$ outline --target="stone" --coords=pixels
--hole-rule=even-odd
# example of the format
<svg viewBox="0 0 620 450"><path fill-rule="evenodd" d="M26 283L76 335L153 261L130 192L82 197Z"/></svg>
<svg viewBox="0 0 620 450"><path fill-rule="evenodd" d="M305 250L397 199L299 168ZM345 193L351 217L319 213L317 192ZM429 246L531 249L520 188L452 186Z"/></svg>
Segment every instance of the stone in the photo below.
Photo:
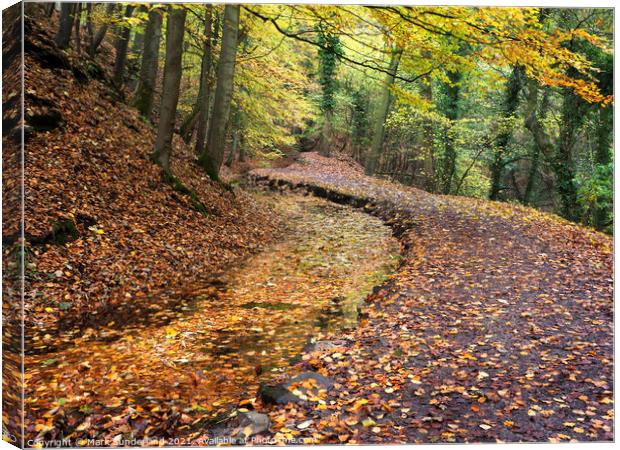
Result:
<svg viewBox="0 0 620 450"><path fill-rule="evenodd" d="M286 404L290 402L294 403L303 401L288 390L284 384L279 384L274 386L270 386L265 384L261 384L258 391L258 395L265 404Z"/></svg>
<svg viewBox="0 0 620 450"><path fill-rule="evenodd" d="M332 380L322 375L315 372L308 371L294 377L288 382L286 383L286 387L290 386L297 383L311 379L315 381L316 385L324 389L328 389L332 387L334 383Z"/></svg>
<svg viewBox="0 0 620 450"><path fill-rule="evenodd" d="M256 412L257 411L249 411L247 412L239 412L239 424L241 429L241 433L247 438L266 431L270 428L270 421L268 415Z"/></svg>
<svg viewBox="0 0 620 450"><path fill-rule="evenodd" d="M322 389L329 390L334 384L333 380L314 372L309 371L300 374L294 377L286 383L282 383L272 386L261 384L259 388L258 395L265 404L275 404L298 403L302 402L306 400L299 397L291 392L288 388L301 382L308 380L313 380L316 387ZM308 389L302 386L296 388L305 395L308 394Z"/></svg>

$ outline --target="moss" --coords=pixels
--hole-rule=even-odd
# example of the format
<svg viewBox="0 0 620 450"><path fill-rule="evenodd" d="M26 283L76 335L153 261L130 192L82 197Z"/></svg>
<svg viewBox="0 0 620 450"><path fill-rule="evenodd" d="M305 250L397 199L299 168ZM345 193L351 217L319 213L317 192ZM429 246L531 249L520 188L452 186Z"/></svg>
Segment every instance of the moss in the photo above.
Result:
<svg viewBox="0 0 620 450"><path fill-rule="evenodd" d="M52 229L48 240L56 244L63 245L74 240L78 239L79 235L78 231L75 224L72 220L63 218L64 219L59 219L52 225Z"/></svg>
<svg viewBox="0 0 620 450"><path fill-rule="evenodd" d="M189 197L193 208L207 218L209 215L209 211L207 207L201 202L198 196L194 191L189 188L178 178L171 173L164 171L163 175L164 181L172 187L176 191L180 193Z"/></svg>
<svg viewBox="0 0 620 450"><path fill-rule="evenodd" d="M218 183L223 189L233 194L234 196L234 189L236 184L233 180L233 182L225 182L221 180L219 180Z"/></svg>

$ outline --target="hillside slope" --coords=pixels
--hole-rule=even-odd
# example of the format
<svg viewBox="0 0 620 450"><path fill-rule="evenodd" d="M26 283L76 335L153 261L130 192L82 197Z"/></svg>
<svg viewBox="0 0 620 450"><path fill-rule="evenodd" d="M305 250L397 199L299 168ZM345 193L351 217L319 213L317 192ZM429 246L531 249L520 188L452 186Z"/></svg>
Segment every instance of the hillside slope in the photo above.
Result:
<svg viewBox="0 0 620 450"><path fill-rule="evenodd" d="M134 109L124 103L108 81L105 49L98 61L89 60L87 56L60 51L55 45L49 25L26 19L25 92L26 141L25 148L25 232L27 240L26 335L33 340L27 350L41 352L58 343L53 334L58 325L64 330L63 339L68 340L88 326L111 320L130 322L147 318L153 310L179 302L186 287L198 281L213 278L224 266L258 249L277 229L277 218L241 190L212 182L197 166L192 151L175 137L173 153L173 172L185 186L172 186L163 180L159 168L149 160L155 136L153 127L141 119ZM3 238L8 244L16 242L18 217L13 216L4 221ZM19 161L5 160L6 179L18 180ZM17 126L18 120L7 109L4 122ZM6 183L4 193L8 198L17 185ZM17 91L9 94L9 100L18 95ZM12 249L5 247L5 258Z"/></svg>

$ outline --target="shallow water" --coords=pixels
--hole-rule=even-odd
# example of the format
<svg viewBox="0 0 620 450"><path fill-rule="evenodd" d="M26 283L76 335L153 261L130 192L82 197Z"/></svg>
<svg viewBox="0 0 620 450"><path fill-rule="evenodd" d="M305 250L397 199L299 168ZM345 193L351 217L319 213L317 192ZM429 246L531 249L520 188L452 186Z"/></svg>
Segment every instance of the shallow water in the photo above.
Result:
<svg viewBox="0 0 620 450"><path fill-rule="evenodd" d="M54 353L26 357L26 409L35 412L29 421L33 429L35 418L39 429L57 426L54 416L59 409L80 411L80 420L89 421L89 415L121 414L128 411L138 417L147 417L174 408L190 414L194 412L214 416L254 396L259 383L289 369L295 357L312 338L356 326L359 304L375 285L380 284L397 265L399 248L389 229L377 219L349 208L311 197L267 194L256 195L286 217L287 231L279 241L217 279L199 287L185 307L171 314L175 317L165 325L153 324L116 332L113 339L105 339L106 331L76 339L75 345Z"/></svg>

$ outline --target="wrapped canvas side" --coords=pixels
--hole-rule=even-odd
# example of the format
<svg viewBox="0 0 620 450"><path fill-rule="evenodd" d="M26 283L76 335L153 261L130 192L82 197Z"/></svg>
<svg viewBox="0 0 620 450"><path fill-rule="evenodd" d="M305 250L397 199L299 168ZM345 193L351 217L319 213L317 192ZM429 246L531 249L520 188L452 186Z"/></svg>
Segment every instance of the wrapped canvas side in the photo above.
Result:
<svg viewBox="0 0 620 450"><path fill-rule="evenodd" d="M23 229L23 83L23 1L4 10L2 16L3 61L2 108L3 113L2 154L2 312L2 429L3 439L13 445L23 448L23 302L25 253Z"/></svg>

